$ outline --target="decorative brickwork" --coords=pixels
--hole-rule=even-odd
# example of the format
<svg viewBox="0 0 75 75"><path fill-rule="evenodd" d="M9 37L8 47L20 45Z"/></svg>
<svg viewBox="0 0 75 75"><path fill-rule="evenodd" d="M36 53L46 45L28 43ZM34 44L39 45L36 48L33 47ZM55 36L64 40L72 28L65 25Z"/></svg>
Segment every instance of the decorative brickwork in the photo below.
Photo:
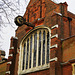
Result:
<svg viewBox="0 0 75 75"><path fill-rule="evenodd" d="M17 39L13 37L11 39L11 43L10 47L8 60L7 64L6 75L14 75L15 71L15 69L16 65L15 67L16 60L17 48Z"/></svg>

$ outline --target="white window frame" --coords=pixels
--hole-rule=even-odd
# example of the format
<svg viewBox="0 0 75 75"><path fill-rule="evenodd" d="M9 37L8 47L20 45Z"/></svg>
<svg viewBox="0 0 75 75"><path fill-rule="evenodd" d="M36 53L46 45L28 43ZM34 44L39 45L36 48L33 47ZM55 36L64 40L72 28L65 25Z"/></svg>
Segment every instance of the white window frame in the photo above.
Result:
<svg viewBox="0 0 75 75"><path fill-rule="evenodd" d="M75 75L75 63L73 63L72 66L72 75Z"/></svg>
<svg viewBox="0 0 75 75"><path fill-rule="evenodd" d="M18 65L18 75L20 75L28 73L42 70L50 68L50 64L48 63L47 65L45 60L45 64L43 65L42 66L42 62L40 66L37 65L38 63L37 64L36 62L36 67L33 67L32 63L31 65L31 69L29 68L25 70L22 70L22 66L23 58L22 59L23 55L23 42L28 35L33 32L34 34L34 31L40 29L44 29L48 30L49 34L49 46L52 44L50 44L51 40L51 32L50 28L43 25L39 26L36 27L25 35L25 36L22 40L20 46L19 60ZM50 49L49 51L49 61L50 59ZM37 58L36 56L36 59L38 62ZM47 53L46 50L45 52ZM31 59L33 60L33 58ZM33 63L33 61L31 62ZM39 36L38 35L38 37L39 37ZM33 39L34 39L34 38L33 37ZM26 40L27 40L27 39L26 38ZM37 46L37 48L38 48L38 47ZM46 46L46 48L47 48L47 47ZM49 47L49 48L50 48L51 47ZM29 49L29 51L30 51L30 50ZM38 54L38 51L37 52ZM42 57L42 54L41 55ZM45 58L46 60L46 57ZM28 59L29 59L29 58L28 57Z"/></svg>

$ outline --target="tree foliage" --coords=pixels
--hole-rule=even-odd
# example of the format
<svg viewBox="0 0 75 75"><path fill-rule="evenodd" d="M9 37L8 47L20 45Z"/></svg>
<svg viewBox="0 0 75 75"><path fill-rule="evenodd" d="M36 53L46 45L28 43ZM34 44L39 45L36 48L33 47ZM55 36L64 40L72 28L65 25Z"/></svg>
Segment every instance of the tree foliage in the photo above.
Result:
<svg viewBox="0 0 75 75"><path fill-rule="evenodd" d="M0 0L0 50L4 50L6 48L5 46L8 46L8 42L7 42L8 38L10 39L8 36L10 35L10 38L13 35L12 32L15 32L16 27L17 28L17 26L14 24L14 18L19 15L23 15L25 11L24 9L26 6L28 4L29 0ZM9 28L11 29L9 30ZM23 10L23 11L22 11ZM11 30L11 31L10 31ZM11 33L10 32L11 32ZM11 34L11 35L10 34ZM6 39L7 38L7 39ZM5 48L4 48L5 47Z"/></svg>

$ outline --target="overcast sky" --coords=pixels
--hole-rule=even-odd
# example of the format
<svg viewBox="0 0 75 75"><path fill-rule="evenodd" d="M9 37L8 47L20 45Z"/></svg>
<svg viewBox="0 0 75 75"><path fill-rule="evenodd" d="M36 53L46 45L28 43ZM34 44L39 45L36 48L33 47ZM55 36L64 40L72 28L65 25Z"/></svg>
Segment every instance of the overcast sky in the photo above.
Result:
<svg viewBox="0 0 75 75"><path fill-rule="evenodd" d="M8 27L4 28L4 32L8 33L2 36L6 37L4 39L4 40L2 48L5 52L6 50L6 59L8 57L10 44L10 40L11 36L15 36L15 30L10 26L6 26ZM75 14L75 0L55 0L53 1L60 2L65 2L66 1L68 5L68 11L69 11ZM27 3L23 2L26 0L20 0L20 4L23 6L21 7L20 8L21 13L22 17L25 12L25 8L30 0L27 0ZM16 26L15 29L17 28Z"/></svg>
<svg viewBox="0 0 75 75"><path fill-rule="evenodd" d="M73 13L75 14L75 0L58 0L56 1L63 2L67 2L68 6L68 10Z"/></svg>

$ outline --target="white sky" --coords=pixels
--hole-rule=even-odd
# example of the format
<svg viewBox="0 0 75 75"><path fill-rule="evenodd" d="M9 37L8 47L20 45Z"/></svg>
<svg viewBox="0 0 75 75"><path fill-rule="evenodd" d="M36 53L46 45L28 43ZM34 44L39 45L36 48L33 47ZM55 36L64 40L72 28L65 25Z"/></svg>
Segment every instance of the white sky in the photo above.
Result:
<svg viewBox="0 0 75 75"><path fill-rule="evenodd" d="M11 36L15 36L15 31L10 25L8 26L7 27L3 29L3 31L5 34L6 35L2 34L3 38L4 36L3 41L1 39L0 42L3 42L1 50L2 48L6 53L6 59L8 57L10 44L10 40ZM53 1L60 2L65 2L66 1L68 5L68 10L73 13L75 14L75 0L55 0ZM25 10L26 4L31 0L27 0L27 3L25 3L25 0L20 0L20 5L22 5L22 7L20 7L20 13L21 11L20 15L24 16L22 15L24 14L26 9ZM17 28L15 25L15 30Z"/></svg>
<svg viewBox="0 0 75 75"><path fill-rule="evenodd" d="M75 0L57 0L55 1L63 2L67 2L68 6L68 10L73 13L75 14Z"/></svg>

